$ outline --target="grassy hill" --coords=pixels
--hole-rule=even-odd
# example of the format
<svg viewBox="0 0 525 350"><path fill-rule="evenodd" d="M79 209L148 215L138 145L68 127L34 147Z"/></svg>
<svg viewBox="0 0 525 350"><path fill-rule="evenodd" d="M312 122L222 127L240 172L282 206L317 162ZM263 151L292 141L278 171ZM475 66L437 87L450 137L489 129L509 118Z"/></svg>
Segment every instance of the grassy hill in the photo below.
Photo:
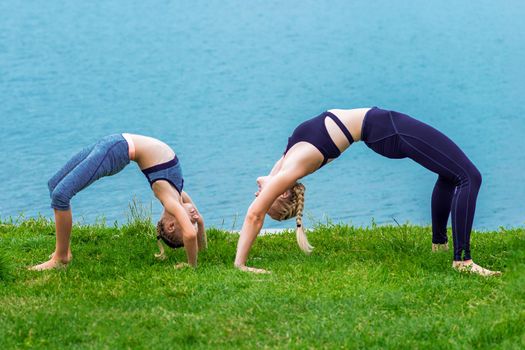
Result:
<svg viewBox="0 0 525 350"><path fill-rule="evenodd" d="M208 230L209 250L199 255L199 269L174 270L174 263L185 260L184 250L169 251L169 260L159 261L153 257L157 251L152 225L148 220L134 221L124 226L110 227L103 225L75 226L72 235L73 261L67 269L40 273L25 270L26 266L44 261L54 248L54 225L45 219L28 219L17 222L5 221L0 224L0 348L129 348L133 349L204 348L317 348L401 348L440 349L463 348L512 349L525 348L525 229L519 228L473 234L472 249L474 260L483 266L503 271L502 278L486 278L458 273L451 269L452 252L430 253L431 236L429 227L408 226L375 226L362 228L340 225L322 225L312 229L308 236L316 250L308 257L296 247L294 232L259 237L250 256L249 265L272 270L270 275L257 275L240 272L232 267L238 236L214 229Z"/></svg>

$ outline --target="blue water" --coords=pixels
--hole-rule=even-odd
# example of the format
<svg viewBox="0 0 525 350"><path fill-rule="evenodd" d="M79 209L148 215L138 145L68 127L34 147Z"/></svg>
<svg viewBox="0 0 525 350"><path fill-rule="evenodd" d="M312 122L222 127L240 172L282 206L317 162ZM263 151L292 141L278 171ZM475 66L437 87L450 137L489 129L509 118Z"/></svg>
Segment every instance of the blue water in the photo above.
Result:
<svg viewBox="0 0 525 350"><path fill-rule="evenodd" d="M181 159L186 179L185 185L210 225L227 228L239 228L256 189L255 178L268 172L279 157L294 126L328 108L378 106L404 112L433 125L455 140L476 164L484 176L475 221L476 228L522 225L525 221L524 197L525 136L525 3L521 1L347 1L86 1L0 1L0 149L2 153L0 176L0 217L51 215L46 181L75 151L105 135L118 132L130 132L154 136L171 144ZM391 160L380 157L358 142L340 158L303 181L307 184L306 211L310 223L329 219L361 225L394 221L430 224L430 195L437 176L408 160ZM143 175L132 165L116 176L103 179L73 198L75 220L90 222L102 217L124 223L132 196L149 205L154 198ZM267 219L266 227L292 227L294 222L280 223ZM153 202L153 215L159 215L161 206Z"/></svg>

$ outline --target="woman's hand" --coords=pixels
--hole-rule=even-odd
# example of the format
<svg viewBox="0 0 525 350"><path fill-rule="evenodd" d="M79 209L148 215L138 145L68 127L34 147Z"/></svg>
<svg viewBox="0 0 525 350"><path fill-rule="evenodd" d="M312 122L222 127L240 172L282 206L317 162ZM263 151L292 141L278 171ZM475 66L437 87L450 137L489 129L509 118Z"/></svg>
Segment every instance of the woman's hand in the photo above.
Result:
<svg viewBox="0 0 525 350"><path fill-rule="evenodd" d="M245 266L251 248L263 225L265 216L271 206L275 200L296 182L302 173L295 171L282 171L274 176L265 179L265 184L259 181L262 189L248 209L240 234L239 240L237 246L236 258L234 263L236 267Z"/></svg>
<svg viewBox="0 0 525 350"><path fill-rule="evenodd" d="M249 267L244 265L240 265L242 266L236 266L236 268L240 270L245 272L249 272L259 274L268 274L272 273L270 271L258 268Z"/></svg>

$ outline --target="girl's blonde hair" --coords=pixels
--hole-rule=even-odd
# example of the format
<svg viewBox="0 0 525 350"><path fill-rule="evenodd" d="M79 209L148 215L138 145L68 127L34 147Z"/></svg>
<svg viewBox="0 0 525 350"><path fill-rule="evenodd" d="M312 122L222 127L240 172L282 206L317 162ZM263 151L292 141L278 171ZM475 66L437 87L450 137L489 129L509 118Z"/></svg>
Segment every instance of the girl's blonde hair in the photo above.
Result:
<svg viewBox="0 0 525 350"><path fill-rule="evenodd" d="M305 233L302 220L304 205L305 186L301 183L295 183L290 190L290 194L287 198L279 197L272 205L267 213L275 220L281 221L289 219L295 216L297 225L296 232L297 243L301 249L306 253L310 253L313 249L309 242Z"/></svg>
<svg viewBox="0 0 525 350"><path fill-rule="evenodd" d="M183 239L182 230L179 224L175 220L175 227L172 233L168 233L164 228L164 221L162 219L158 221L156 229L157 233L157 240L161 240L165 243L170 247L175 249L176 248L183 247L184 245Z"/></svg>

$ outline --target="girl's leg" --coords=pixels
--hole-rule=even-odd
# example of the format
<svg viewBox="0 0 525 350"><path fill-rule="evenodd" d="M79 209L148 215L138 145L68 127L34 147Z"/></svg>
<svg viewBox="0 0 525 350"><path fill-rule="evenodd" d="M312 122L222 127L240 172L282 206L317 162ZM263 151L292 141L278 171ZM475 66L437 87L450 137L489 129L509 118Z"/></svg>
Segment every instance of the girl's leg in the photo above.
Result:
<svg viewBox="0 0 525 350"><path fill-rule="evenodd" d="M451 209L452 202L456 185L451 181L443 176L439 176L433 190L431 202L432 224L432 244L444 244L448 242L447 231L447 224Z"/></svg>
<svg viewBox="0 0 525 350"><path fill-rule="evenodd" d="M54 258L64 263L68 263L71 259L70 242L70 238L72 227L72 214L71 209L63 211L54 209L55 216L56 238L56 246L54 254Z"/></svg>
<svg viewBox="0 0 525 350"><path fill-rule="evenodd" d="M66 174L54 188L51 194L52 203L51 205L54 209L61 210L68 210L70 207L70 200L77 193L102 177L112 175L117 173L125 167L129 162L126 140L122 139L112 140L97 143L84 158L84 159Z"/></svg>
<svg viewBox="0 0 525 350"><path fill-rule="evenodd" d="M79 152L74 155L65 165L54 174L48 182L48 187L50 195L61 180L89 155L95 145L90 146L86 147Z"/></svg>
<svg viewBox="0 0 525 350"><path fill-rule="evenodd" d="M69 170L54 186L51 192L52 206L55 210L55 219L57 239L55 252L52 257L48 262L32 267L36 270L41 270L53 268L69 261L71 256L70 249L70 239L72 224L72 216L70 206L70 200L77 193L101 177L117 173L121 170L130 162L127 153L127 146L126 142L123 138L121 142L112 142L100 143L91 148L91 149L75 167L67 166L63 168ZM117 155L110 152L115 151ZM77 158L81 158L79 153Z"/></svg>
<svg viewBox="0 0 525 350"><path fill-rule="evenodd" d="M72 217L71 210L55 210L56 244L55 252L50 256L50 260L38 265L31 267L32 270L40 271L52 269L64 266L69 263L72 258L69 241L72 227Z"/></svg>

